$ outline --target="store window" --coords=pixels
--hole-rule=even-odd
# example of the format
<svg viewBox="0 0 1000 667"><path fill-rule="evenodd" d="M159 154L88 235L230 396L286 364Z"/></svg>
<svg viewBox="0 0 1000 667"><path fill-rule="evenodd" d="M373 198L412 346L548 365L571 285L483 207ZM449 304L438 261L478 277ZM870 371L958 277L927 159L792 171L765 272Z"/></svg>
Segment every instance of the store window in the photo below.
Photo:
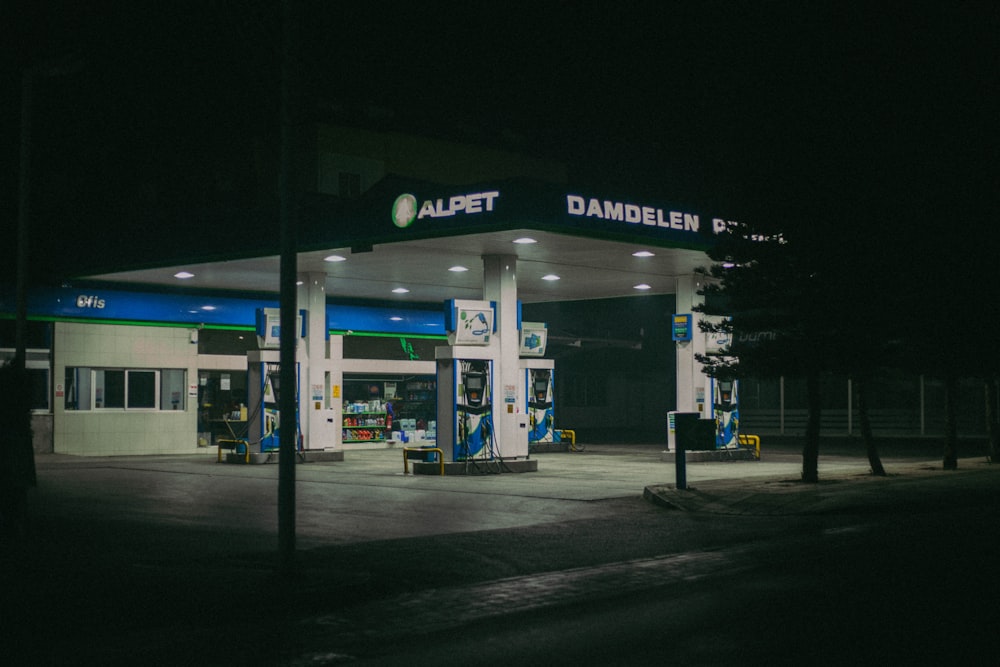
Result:
<svg viewBox="0 0 1000 667"><path fill-rule="evenodd" d="M65 391L64 406L66 410L185 410L185 371L181 369L96 369L84 367L67 367L65 377Z"/></svg>
<svg viewBox="0 0 1000 667"><path fill-rule="evenodd" d="M94 370L94 408L98 409L105 408L125 408L125 370Z"/></svg>
<svg viewBox="0 0 1000 667"><path fill-rule="evenodd" d="M248 404L248 375L246 371L199 370L198 397L199 413L204 420L214 420L231 419L234 412L239 412L241 407Z"/></svg>
<svg viewBox="0 0 1000 667"><path fill-rule="evenodd" d="M126 407L136 409L140 408L151 409L157 407L157 371L127 371L127 396Z"/></svg>
<svg viewBox="0 0 1000 667"><path fill-rule="evenodd" d="M184 409L184 399L186 387L186 372L181 369L162 369L160 372L160 410L180 410Z"/></svg>
<svg viewBox="0 0 1000 667"><path fill-rule="evenodd" d="M427 428L427 424L436 420L437 395L436 390L436 376L432 375L363 375L344 374L343 397L345 406L354 403L363 403L375 400L390 404L390 411L395 420L412 419L415 424L424 424L414 428Z"/></svg>

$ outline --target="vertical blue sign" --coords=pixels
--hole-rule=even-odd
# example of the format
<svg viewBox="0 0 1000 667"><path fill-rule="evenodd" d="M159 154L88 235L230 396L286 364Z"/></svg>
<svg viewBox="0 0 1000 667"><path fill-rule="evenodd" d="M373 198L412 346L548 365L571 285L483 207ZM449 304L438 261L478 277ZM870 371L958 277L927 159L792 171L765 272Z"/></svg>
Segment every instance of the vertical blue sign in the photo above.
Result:
<svg viewBox="0 0 1000 667"><path fill-rule="evenodd" d="M689 341L693 338L691 329L692 321L692 314L674 314L672 318L672 340L676 342Z"/></svg>

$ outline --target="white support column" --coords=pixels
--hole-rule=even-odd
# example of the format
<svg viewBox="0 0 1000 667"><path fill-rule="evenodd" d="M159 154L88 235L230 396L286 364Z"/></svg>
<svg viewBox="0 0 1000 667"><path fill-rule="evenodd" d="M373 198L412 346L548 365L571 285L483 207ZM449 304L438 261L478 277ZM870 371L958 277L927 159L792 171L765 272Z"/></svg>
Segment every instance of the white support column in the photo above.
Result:
<svg viewBox="0 0 1000 667"><path fill-rule="evenodd" d="M702 366L695 358L695 354L705 354L705 335L699 329L700 314L692 310L693 306L703 304L703 298L698 293L702 286L700 277L695 275L687 275L676 278L676 299L675 312L679 314L691 313L692 317L691 329L692 333L692 341L676 343L676 385L677 401L676 410L683 412L700 412L705 419L709 416L707 401L707 377L702 371Z"/></svg>
<svg viewBox="0 0 1000 667"><path fill-rule="evenodd" d="M328 348L328 357L329 370L327 374L326 396L329 403L329 408L327 417L328 423L333 425L333 439L327 446L341 446L343 442L342 434L343 416L344 355L344 339L342 335L330 336Z"/></svg>
<svg viewBox="0 0 1000 667"><path fill-rule="evenodd" d="M304 349L300 348L300 424L307 449L321 449L334 447L339 429L339 420L331 409L330 384L331 363L329 359L327 340L325 273L308 273L298 276L301 282L297 299L300 308L304 308L307 313L307 328Z"/></svg>
<svg viewBox="0 0 1000 667"><path fill-rule="evenodd" d="M484 276L483 299L496 303L496 322L497 334L494 343L500 347L495 356L493 386L494 425L498 454L505 458L524 457L528 456L528 441L527 416L517 401L518 387L522 381L519 366L519 335L517 317L516 255L490 255L483 257Z"/></svg>

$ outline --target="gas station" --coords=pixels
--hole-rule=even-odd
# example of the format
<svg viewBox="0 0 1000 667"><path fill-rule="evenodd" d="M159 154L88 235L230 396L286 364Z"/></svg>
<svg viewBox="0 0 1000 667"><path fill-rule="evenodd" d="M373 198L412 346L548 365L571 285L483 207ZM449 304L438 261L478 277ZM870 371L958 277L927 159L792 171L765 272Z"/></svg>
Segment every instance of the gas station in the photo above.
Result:
<svg viewBox="0 0 1000 667"><path fill-rule="evenodd" d="M387 175L354 200L307 195L301 207L297 248L297 449L303 457L396 442L437 445L445 462L529 459L529 443L558 441L559 406L552 401L559 370L546 356L546 323L522 321L523 304L674 294L676 301L676 377L663 379L676 385L676 410L712 418L718 393L694 356L707 348L693 307L700 302L698 268L709 264L705 251L727 220L717 214L644 199L630 199L527 178L500 179L459 186ZM53 322L52 399L54 452L87 455L188 452L205 445L198 416L207 367L246 372L246 398L222 417L231 437L221 437L230 461L273 461L278 449L277 375L279 258L275 250L192 248L189 262L80 275L73 285L33 291L29 299L29 317ZM423 390L437 404L431 418L415 420L392 414L403 387L375 386L369 400L348 400L344 384L355 373L399 372L425 378ZM357 359L345 354L345 344L362 335L408 338L433 346L433 354L401 360ZM196 342L204 332L223 329L247 331L257 340L240 360L198 353ZM104 375L109 368L123 369L126 397L122 405L108 399L114 383ZM147 404L130 405L133 384L158 383ZM155 377L142 378L135 367L159 369ZM136 443L151 439L155 442L145 450Z"/></svg>

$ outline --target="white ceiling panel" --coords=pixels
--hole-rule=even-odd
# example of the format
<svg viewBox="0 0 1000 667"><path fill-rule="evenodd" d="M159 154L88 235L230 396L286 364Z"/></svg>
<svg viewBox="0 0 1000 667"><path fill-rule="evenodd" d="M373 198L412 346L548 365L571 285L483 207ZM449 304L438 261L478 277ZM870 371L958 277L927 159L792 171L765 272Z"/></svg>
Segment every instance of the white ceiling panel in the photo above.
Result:
<svg viewBox="0 0 1000 667"><path fill-rule="evenodd" d="M608 298L646 294L667 294L675 292L675 279L709 263L701 251L655 247L528 230L515 230L377 245L369 252L352 253L350 249L338 248L300 253L297 262L298 273L326 273L326 286L329 296L408 302L441 302L449 298L481 299L483 275L482 256L504 253L517 257L518 298L525 303ZM256 258L168 267L86 276L91 279L150 286L186 287L219 290L278 292L280 264L278 255ZM530 245L514 244L513 240L527 235L538 242ZM651 257L636 258L631 253L645 249L656 253ZM195 277L182 281L173 275L183 269ZM328 262L323 259L332 254L342 255L346 261ZM469 270L459 273L448 270L457 264ZM558 275L560 280L543 281L545 275ZM395 288L409 289L407 294L393 294ZM644 292L634 288L639 284L650 285Z"/></svg>

